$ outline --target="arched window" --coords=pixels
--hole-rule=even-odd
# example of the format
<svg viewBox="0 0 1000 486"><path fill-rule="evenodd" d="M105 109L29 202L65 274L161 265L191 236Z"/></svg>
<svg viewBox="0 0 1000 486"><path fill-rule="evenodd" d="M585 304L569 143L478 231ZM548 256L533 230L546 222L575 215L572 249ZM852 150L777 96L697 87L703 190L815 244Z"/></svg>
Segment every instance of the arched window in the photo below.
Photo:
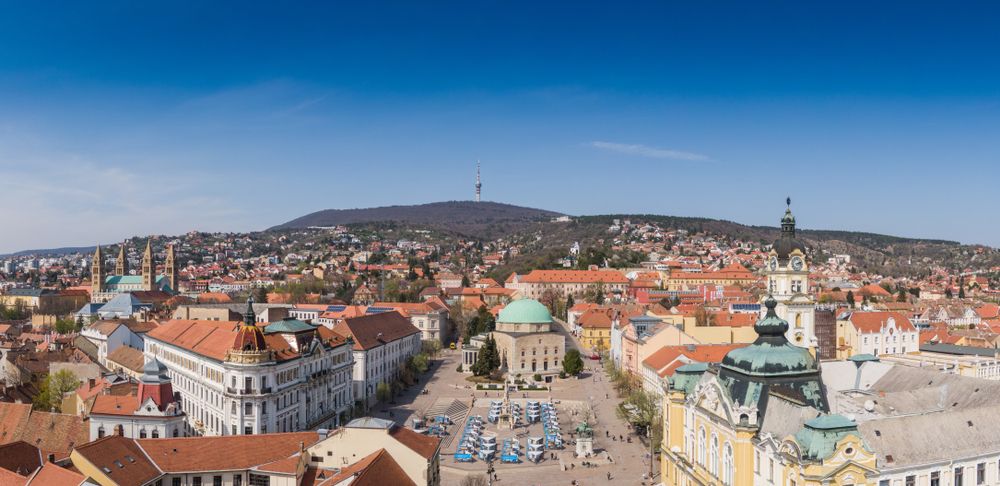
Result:
<svg viewBox="0 0 1000 486"><path fill-rule="evenodd" d="M158 429L153 429L151 433L151 437L154 438L159 438L159 434Z"/></svg>
<svg viewBox="0 0 1000 486"><path fill-rule="evenodd" d="M725 445L723 455L723 464L722 481L725 486L732 486L734 478L734 466L733 449L731 444L728 441Z"/></svg>
<svg viewBox="0 0 1000 486"><path fill-rule="evenodd" d="M106 433L104 427L102 426L101 425L98 429L98 438L102 438L104 437Z"/></svg>
<svg viewBox="0 0 1000 486"><path fill-rule="evenodd" d="M146 428L141 428L139 434L139 438L147 438L147 433L145 429Z"/></svg>
<svg viewBox="0 0 1000 486"><path fill-rule="evenodd" d="M698 463L704 465L706 464L706 432L703 426L700 430L698 440Z"/></svg>
<svg viewBox="0 0 1000 486"><path fill-rule="evenodd" d="M714 475L719 476L719 443L717 435L713 434L711 442L710 458L709 471Z"/></svg>

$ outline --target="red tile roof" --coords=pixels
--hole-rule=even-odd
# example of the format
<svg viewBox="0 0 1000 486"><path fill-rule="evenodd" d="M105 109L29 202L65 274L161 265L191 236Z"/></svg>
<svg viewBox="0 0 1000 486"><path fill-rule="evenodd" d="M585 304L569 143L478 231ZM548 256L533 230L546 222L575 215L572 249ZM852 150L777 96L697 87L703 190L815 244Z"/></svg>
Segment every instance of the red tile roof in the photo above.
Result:
<svg viewBox="0 0 1000 486"><path fill-rule="evenodd" d="M519 281L525 283L572 283L595 284L600 282L606 284L628 284L629 281L622 272L611 270L532 270L530 273L518 276Z"/></svg>
<svg viewBox="0 0 1000 486"><path fill-rule="evenodd" d="M418 328L412 325L410 321L397 312L393 311L347 319L335 326L333 330L340 335L354 338L353 350L366 350L421 332Z"/></svg>
<svg viewBox="0 0 1000 486"><path fill-rule="evenodd" d="M320 486L330 486L338 484L349 478L354 477L351 486L417 486L406 473L384 448L379 450L346 467L335 473L328 471L314 471L313 484ZM309 486L303 481L303 486Z"/></svg>
<svg viewBox="0 0 1000 486"><path fill-rule="evenodd" d="M309 447L319 441L320 437L316 431L259 435L147 439L137 439L138 445L163 472L169 473L247 469L285 459L300 452L302 447Z"/></svg>
<svg viewBox="0 0 1000 486"><path fill-rule="evenodd" d="M686 357L690 362L707 363L719 363L731 351L748 345L741 343L739 344L708 344L696 345L664 346L643 360L643 365L657 371L661 377L670 375L679 365L673 366L665 370L663 369L682 356Z"/></svg>
<svg viewBox="0 0 1000 486"><path fill-rule="evenodd" d="M75 453L100 470L118 485L123 486L138 486L143 485L161 476L161 472L134 440L122 436L112 435L94 441L76 448Z"/></svg>
<svg viewBox="0 0 1000 486"><path fill-rule="evenodd" d="M907 317L897 312L855 312L851 314L850 321L858 331L867 334L878 333L890 317L894 320L898 329L909 332L915 332L916 329Z"/></svg>
<svg viewBox="0 0 1000 486"><path fill-rule="evenodd" d="M408 428L396 425L389 430L389 435L401 443L428 460L432 459L440 447L441 439L437 437L420 434Z"/></svg>

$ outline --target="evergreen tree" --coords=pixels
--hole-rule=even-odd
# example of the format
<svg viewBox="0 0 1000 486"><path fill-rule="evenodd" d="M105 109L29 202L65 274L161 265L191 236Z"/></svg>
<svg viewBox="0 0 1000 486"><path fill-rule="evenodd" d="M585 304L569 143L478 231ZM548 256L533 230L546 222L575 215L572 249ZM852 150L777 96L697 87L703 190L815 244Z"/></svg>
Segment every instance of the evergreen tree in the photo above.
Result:
<svg viewBox="0 0 1000 486"><path fill-rule="evenodd" d="M848 304L851 308L854 308L856 303L855 298L853 291L848 291L847 295L846 296L846 300Z"/></svg>
<svg viewBox="0 0 1000 486"><path fill-rule="evenodd" d="M584 365L579 351L575 349L567 351L563 360L563 369L566 374L576 376L583 370Z"/></svg>

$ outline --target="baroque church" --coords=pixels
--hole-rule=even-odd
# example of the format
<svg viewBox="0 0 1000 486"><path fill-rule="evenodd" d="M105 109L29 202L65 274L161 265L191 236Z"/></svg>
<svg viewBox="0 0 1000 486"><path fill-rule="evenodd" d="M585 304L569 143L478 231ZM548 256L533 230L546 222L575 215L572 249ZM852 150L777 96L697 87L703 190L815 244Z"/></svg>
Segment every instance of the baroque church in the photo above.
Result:
<svg viewBox="0 0 1000 486"><path fill-rule="evenodd" d="M95 303L107 302L116 296L124 293L140 291L161 291L172 293L176 291L176 283L177 269L173 246L168 246L163 275L156 275L156 264L151 246L151 241L148 240L141 264L141 274L130 276L124 242L120 247L113 274L109 274L105 271L101 248L98 244L93 257L91 273L91 301Z"/></svg>

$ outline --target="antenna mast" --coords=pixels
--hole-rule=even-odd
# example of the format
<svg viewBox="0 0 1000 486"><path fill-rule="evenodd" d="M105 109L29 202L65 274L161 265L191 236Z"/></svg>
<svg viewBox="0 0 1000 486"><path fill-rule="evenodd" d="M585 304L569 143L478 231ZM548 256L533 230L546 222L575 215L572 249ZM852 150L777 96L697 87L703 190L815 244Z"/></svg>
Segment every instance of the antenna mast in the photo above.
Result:
<svg viewBox="0 0 1000 486"><path fill-rule="evenodd" d="M480 174L480 163L477 159L477 170L475 188L475 202L480 202L481 198L481 186L482 186Z"/></svg>

